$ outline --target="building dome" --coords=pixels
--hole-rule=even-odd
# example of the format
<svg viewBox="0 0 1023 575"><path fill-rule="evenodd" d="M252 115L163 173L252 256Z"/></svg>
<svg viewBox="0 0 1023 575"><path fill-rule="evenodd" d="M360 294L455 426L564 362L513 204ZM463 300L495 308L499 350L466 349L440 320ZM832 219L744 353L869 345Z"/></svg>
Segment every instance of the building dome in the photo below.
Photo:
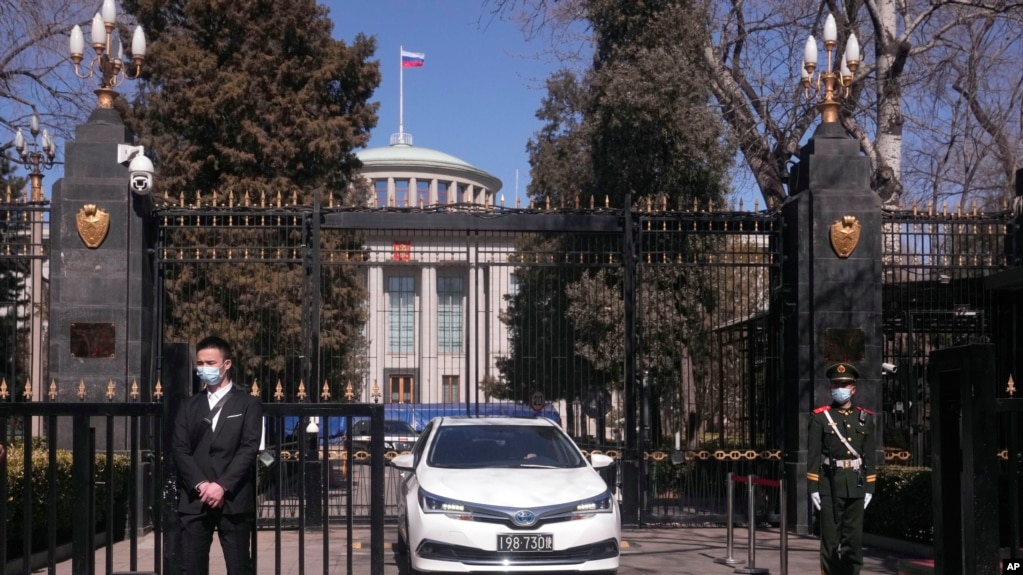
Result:
<svg viewBox="0 0 1023 575"><path fill-rule="evenodd" d="M376 190L378 207L389 206L404 206L461 203L493 204L494 195L501 189L502 183L498 178L454 156L432 149L414 146L409 143L397 143L384 147L371 148L355 153L363 165L360 173L371 182Z"/></svg>

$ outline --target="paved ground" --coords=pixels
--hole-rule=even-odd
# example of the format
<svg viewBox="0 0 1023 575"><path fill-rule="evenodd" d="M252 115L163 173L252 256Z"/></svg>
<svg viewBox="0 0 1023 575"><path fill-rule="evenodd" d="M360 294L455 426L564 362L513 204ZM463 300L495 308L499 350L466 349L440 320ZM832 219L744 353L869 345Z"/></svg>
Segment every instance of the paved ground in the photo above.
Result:
<svg viewBox="0 0 1023 575"><path fill-rule="evenodd" d="M727 557L725 528L648 528L626 529L619 575L659 574L690 575L721 575L733 573L746 565L731 566L715 563L714 559ZM301 542L297 531L282 531L278 572L274 532L260 531L257 574L302 575L306 573L312 574L339 575L348 573L348 558L344 551L347 535L339 528L328 535L331 549L337 549L329 554L329 569L323 570L323 538L320 532L307 532ZM819 573L818 539L789 535L787 574ZM757 531L757 544L754 556L756 567L768 569L771 574L784 574L780 562L780 541L778 529ZM898 574L898 560L911 557L907 552L888 551L880 548L868 548L863 575ZM369 531L360 529L353 533L352 574L369 574ZM150 534L138 539L137 571L153 570L154 537ZM114 550L113 573L130 571L128 542L115 544ZM395 539L393 529L387 529L384 575L402 575L390 546ZM736 530L732 558L745 561L748 557L746 530ZM225 572L216 539L210 570L215 575ZM106 573L106 557L103 548L96 552L96 573ZM71 575L70 560L57 564L56 574Z"/></svg>

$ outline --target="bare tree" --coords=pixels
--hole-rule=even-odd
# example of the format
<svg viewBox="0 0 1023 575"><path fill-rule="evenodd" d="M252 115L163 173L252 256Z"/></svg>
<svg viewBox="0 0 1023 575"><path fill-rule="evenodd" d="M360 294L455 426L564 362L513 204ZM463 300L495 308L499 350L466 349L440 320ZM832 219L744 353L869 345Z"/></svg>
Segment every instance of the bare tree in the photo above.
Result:
<svg viewBox="0 0 1023 575"><path fill-rule="evenodd" d="M86 25L100 5L97 0L0 0L0 123L12 137L16 128L28 126L32 111L39 112L41 123L60 139L70 137L76 125L82 122L90 110L95 107L95 98L90 91L97 86L76 77L68 58L68 40L71 28L76 24ZM0 131L0 151L8 148L12 138Z"/></svg>
<svg viewBox="0 0 1023 575"><path fill-rule="evenodd" d="M966 3L956 0L830 0L823 5L809 0L704 0L712 16L703 44L703 59L713 73L711 87L720 110L763 197L772 205L786 198L790 163L817 120L817 112L797 89L804 42L809 33L817 36L829 11L839 23L841 47L850 33L855 33L865 49L850 97L840 115L840 121L871 162L874 188L886 204L894 205L905 199L990 198L1005 199L1023 151L1021 104L1023 86L1018 62L1023 53L1023 36L1019 35L1023 3L1003 0L977 0ZM547 26L549 42L561 41L568 30L583 31L588 0L489 0L490 9L529 24L523 29L534 38Z"/></svg>

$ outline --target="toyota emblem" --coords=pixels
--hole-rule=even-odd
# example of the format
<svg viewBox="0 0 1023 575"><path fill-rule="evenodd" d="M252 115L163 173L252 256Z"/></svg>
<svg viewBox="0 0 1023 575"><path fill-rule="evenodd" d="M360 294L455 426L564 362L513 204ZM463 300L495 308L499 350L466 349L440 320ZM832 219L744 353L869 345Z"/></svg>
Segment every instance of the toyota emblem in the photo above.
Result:
<svg viewBox="0 0 1023 575"><path fill-rule="evenodd" d="M536 516L531 510L521 510L514 513L513 519L516 525L527 527L533 525L536 521Z"/></svg>

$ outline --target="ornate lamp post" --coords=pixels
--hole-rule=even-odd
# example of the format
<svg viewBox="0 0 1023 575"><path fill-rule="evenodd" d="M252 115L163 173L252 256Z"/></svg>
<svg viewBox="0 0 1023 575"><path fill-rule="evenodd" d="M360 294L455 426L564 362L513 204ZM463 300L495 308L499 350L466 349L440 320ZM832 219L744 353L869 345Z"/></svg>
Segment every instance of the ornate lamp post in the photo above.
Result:
<svg viewBox="0 0 1023 575"><path fill-rule="evenodd" d="M818 51L817 43L812 35L807 39L804 52L804 63L801 73L801 83L804 90L804 96L809 100L817 100L823 123L838 122L838 112L841 104L839 100L849 97L849 87L852 83L860 61L860 47L856 36L850 33L841 61L838 74L834 70L833 53L837 44L837 28L833 15L829 14L824 24L824 46L827 53L827 67L813 76L817 67Z"/></svg>
<svg viewBox="0 0 1023 575"><path fill-rule="evenodd" d="M33 112L30 122L30 132L32 139L31 143L27 142L20 127L17 131L14 140L14 147L19 156L15 160L31 170L29 174L31 185L31 202L38 203L45 202L42 187L43 174L40 169L44 168L48 169L52 167L55 159L56 151L54 140L47 130L43 129L40 143L40 120L37 113Z"/></svg>
<svg viewBox="0 0 1023 575"><path fill-rule="evenodd" d="M136 27L132 38L131 49L132 64L125 68L125 57L119 34L114 33L117 11L114 0L104 0L100 12L93 17L91 27L91 45L96 55L86 64L84 72L79 68L84 59L85 41L81 28L76 24L72 30L69 42L70 58L74 65L76 75L81 78L90 78L95 73L100 74L100 88L96 91L99 108L111 108L118 93L113 89L123 84L126 79L135 79L139 77L146 50L146 39L141 25Z"/></svg>
<svg viewBox="0 0 1023 575"><path fill-rule="evenodd" d="M30 120L29 132L31 136L31 143L27 140L21 128L17 129L14 140L14 147L18 157L11 159L29 169L30 189L30 202L41 207L28 211L30 227L30 240L32 248L31 273L31 301L32 309L30 321L31 362L30 369L30 379L33 391L25 390L31 400L38 400L43 387L42 374L42 302L43 234L43 215L41 206L46 203L42 186L43 174L41 169L48 169L53 166L56 154L56 144L47 129L40 130L40 117L34 110ZM34 434L41 432L41 421L34 417L31 426Z"/></svg>

